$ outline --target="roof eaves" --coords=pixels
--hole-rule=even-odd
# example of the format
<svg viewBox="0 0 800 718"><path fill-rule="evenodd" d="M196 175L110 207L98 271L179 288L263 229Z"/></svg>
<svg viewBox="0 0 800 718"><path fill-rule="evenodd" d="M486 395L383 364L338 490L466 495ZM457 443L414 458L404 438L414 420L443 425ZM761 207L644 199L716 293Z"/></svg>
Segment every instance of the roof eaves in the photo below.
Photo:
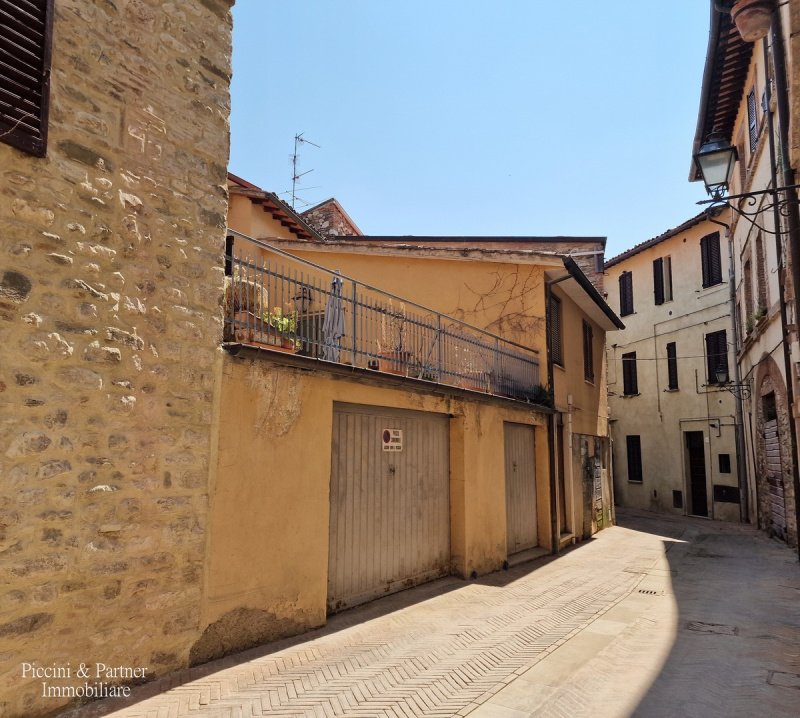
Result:
<svg viewBox="0 0 800 718"><path fill-rule="evenodd" d="M744 41L736 29L730 14L730 6L734 3L721 0L711 0L709 40L705 63L697 122L692 151L693 157L712 131L719 131L732 142L733 126L752 54L753 45ZM693 161L689 173L689 182L702 179ZM722 79L727 74L727 88L722 88Z"/></svg>
<svg viewBox="0 0 800 718"><path fill-rule="evenodd" d="M604 265L606 269L611 267L625 260L666 240L699 224L707 218L706 213L701 211L701 213L674 228L670 229L659 235L635 245L629 249L610 259L605 261Z"/></svg>
<svg viewBox="0 0 800 718"><path fill-rule="evenodd" d="M605 301L574 260L567 256L563 256L562 259L565 268L592 300L618 329L625 329L625 325Z"/></svg>

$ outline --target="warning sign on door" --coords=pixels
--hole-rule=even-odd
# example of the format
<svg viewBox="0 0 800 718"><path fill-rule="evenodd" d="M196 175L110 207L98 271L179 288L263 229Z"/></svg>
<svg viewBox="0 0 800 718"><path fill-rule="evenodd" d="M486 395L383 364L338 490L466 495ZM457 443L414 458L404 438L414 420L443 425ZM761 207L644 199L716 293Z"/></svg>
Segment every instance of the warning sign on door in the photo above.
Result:
<svg viewBox="0 0 800 718"><path fill-rule="evenodd" d="M401 429L384 429L382 433L382 449L386 452L398 452L403 450L403 433Z"/></svg>

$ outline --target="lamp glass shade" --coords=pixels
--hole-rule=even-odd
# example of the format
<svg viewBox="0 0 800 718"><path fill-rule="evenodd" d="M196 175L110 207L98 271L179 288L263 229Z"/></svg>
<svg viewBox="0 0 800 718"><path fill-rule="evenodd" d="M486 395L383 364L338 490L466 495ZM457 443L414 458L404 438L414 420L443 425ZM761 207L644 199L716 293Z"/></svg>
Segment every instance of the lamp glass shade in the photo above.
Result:
<svg viewBox="0 0 800 718"><path fill-rule="evenodd" d="M716 379L719 384L723 384L728 382L728 373L727 369L723 366L719 366L716 370Z"/></svg>
<svg viewBox="0 0 800 718"><path fill-rule="evenodd" d="M709 139L694 156L695 162L702 176L706 188L710 194L728 189L735 165L738 158L736 148L725 140Z"/></svg>

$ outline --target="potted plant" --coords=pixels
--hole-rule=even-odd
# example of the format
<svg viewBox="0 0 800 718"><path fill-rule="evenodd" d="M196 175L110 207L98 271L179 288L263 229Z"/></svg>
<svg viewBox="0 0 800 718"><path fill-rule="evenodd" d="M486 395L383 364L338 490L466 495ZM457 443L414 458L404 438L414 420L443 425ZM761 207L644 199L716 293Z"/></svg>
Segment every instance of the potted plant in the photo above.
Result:
<svg viewBox="0 0 800 718"><path fill-rule="evenodd" d="M253 336L253 343L266 346L271 349L293 353L299 349L300 343L296 336L297 322L297 311L284 312L281 307L276 306L262 314Z"/></svg>
<svg viewBox="0 0 800 718"><path fill-rule="evenodd" d="M383 309L381 317L381 337L378 343L378 358L377 367L379 371L400 375L406 375L408 371L413 365L413 354L405 349L406 314L405 306L402 302L399 309L395 310L391 299L387 308Z"/></svg>
<svg viewBox="0 0 800 718"><path fill-rule="evenodd" d="M753 42L766 36L770 30L772 15L776 5L775 0L736 0L731 10L731 14L741 37L747 42Z"/></svg>

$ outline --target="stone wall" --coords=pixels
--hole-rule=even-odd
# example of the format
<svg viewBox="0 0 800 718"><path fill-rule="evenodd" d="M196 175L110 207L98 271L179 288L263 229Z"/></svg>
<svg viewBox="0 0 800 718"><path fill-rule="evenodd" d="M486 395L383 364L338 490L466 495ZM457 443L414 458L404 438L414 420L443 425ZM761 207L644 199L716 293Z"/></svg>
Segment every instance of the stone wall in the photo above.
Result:
<svg viewBox="0 0 800 718"><path fill-rule="evenodd" d="M350 236L361 233L344 214L338 204L333 198L302 213L302 218L323 237L341 237Z"/></svg>
<svg viewBox="0 0 800 718"><path fill-rule="evenodd" d="M0 715L30 716L55 710L66 698L42 698L41 680L22 676L22 661L47 666L86 663L147 667L146 677L187 665L190 647L199 636L217 347L221 336L222 259L226 210L231 23L229 0L115 0L56 0L48 152L38 159L0 143L0 474L0 559L4 568L0 601Z"/></svg>

